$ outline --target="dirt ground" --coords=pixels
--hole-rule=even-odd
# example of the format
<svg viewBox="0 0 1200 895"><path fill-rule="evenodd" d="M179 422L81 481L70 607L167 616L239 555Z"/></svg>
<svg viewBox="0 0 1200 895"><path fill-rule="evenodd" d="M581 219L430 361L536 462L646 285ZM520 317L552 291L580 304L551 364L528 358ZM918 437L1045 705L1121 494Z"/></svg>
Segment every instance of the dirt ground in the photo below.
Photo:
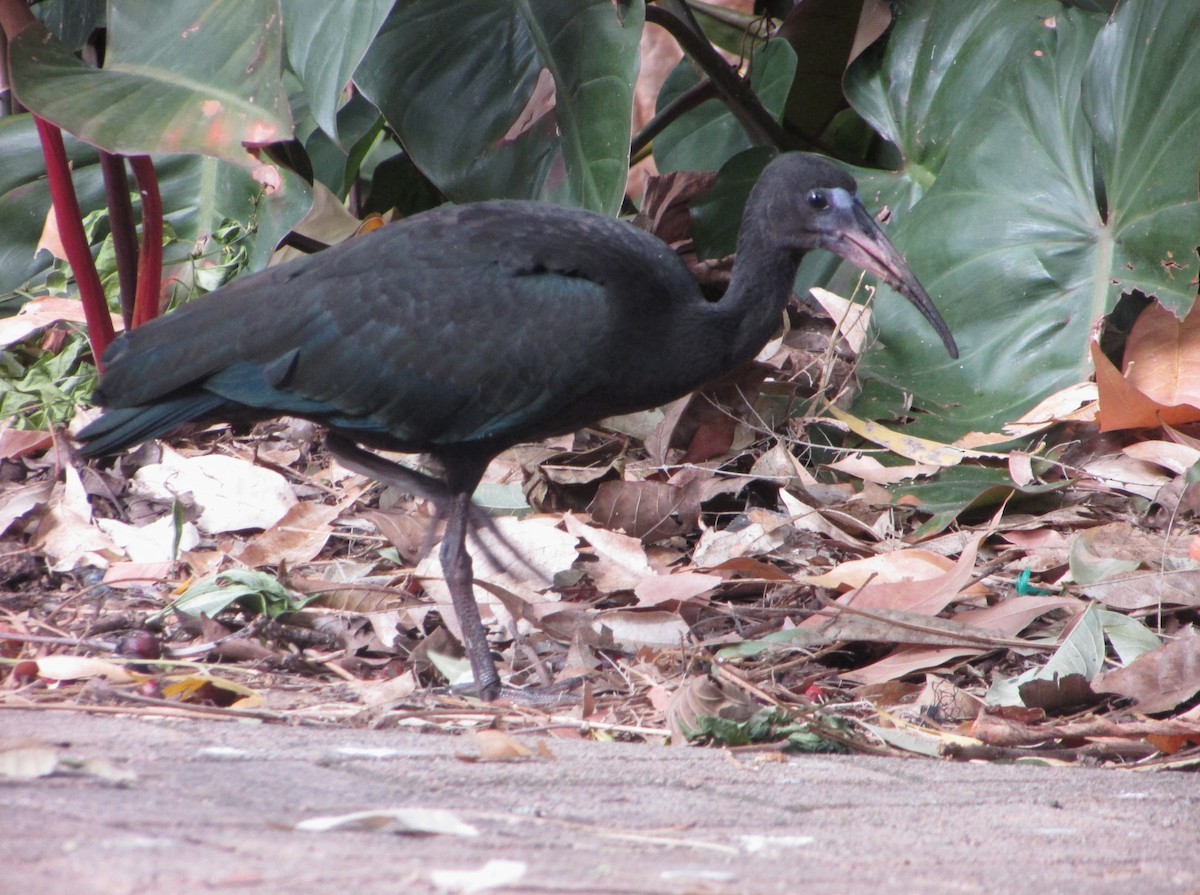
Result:
<svg viewBox="0 0 1200 895"><path fill-rule="evenodd" d="M5 833L0 839L0 894L125 895L168 892L318 893L474 892L603 893L1008 893L1200 893L1200 779L1196 775L836 756L775 757L708 749L545 740L550 755L521 761L470 761L478 750L471 738L402 730L316 729L254 723L151 720L55 711L1 710L1 737L55 744L72 763L101 758L137 776L125 782L69 771L32 779L0 781ZM317 832L296 828L307 819L405 808L437 833L398 833L398 820L376 816L374 825ZM539 737L525 735L520 741L536 749Z"/></svg>

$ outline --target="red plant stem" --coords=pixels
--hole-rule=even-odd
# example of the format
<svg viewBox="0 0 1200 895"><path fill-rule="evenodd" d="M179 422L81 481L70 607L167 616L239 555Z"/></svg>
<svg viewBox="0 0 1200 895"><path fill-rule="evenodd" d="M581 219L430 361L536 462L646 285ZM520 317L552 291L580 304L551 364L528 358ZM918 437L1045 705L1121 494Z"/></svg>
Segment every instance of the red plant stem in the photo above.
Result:
<svg viewBox="0 0 1200 895"><path fill-rule="evenodd" d="M100 150L99 157L105 188L109 219L118 277L121 312L125 328L129 330L133 325L138 267L138 250L136 226L129 194L129 186L124 156Z"/></svg>
<svg viewBox="0 0 1200 895"><path fill-rule="evenodd" d="M58 127L34 115L45 160L53 207L59 235L79 289L92 350L98 369L102 369L102 353L114 339L115 333L99 277L88 244L82 221L82 216L72 181L62 133Z"/></svg>
<svg viewBox="0 0 1200 895"><path fill-rule="evenodd" d="M129 156L129 162L139 187L142 210L143 237L138 265L138 279L133 321L134 327L139 326L158 316L162 273L163 246L163 208L155 169L149 155Z"/></svg>

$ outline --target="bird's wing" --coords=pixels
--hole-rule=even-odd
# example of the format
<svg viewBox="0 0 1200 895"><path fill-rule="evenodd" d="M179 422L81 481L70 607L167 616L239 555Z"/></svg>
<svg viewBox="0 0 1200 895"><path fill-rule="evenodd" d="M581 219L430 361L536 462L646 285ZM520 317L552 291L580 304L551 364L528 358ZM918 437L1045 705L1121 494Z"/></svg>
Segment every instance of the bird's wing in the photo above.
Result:
<svg viewBox="0 0 1200 895"><path fill-rule="evenodd" d="M296 263L253 275L133 333L110 356L98 399L115 407L150 404L182 390L197 389L267 412L302 415L419 450L471 440L511 440L582 425L594 411L615 412L622 400L612 392L634 355L644 353L673 295L694 288L681 264L663 244L620 223L592 215L524 203L489 203L427 214ZM631 329L633 315L646 324Z"/></svg>

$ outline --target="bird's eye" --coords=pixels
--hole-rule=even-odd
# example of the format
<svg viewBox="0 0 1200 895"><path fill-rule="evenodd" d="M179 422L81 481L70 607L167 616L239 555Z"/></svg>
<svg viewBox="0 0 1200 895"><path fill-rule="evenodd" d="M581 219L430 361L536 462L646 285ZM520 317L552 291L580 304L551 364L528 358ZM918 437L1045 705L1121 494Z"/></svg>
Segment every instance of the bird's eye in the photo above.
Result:
<svg viewBox="0 0 1200 895"><path fill-rule="evenodd" d="M807 196L807 202L812 209L820 211L828 208L829 204L828 200L824 193L818 190L811 190Z"/></svg>

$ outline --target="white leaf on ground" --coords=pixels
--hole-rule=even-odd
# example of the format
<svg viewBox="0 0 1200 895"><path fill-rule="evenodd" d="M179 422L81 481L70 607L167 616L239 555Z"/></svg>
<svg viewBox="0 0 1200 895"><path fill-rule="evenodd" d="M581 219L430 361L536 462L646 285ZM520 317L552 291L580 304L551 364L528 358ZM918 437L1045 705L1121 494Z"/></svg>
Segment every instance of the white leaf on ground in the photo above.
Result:
<svg viewBox="0 0 1200 895"><path fill-rule="evenodd" d="M442 809L419 808L371 810L331 816L321 816L307 819L296 824L294 829L311 832L326 832L332 830L376 830L404 834L434 834L473 837L480 835L478 829L462 821L452 812Z"/></svg>
<svg viewBox="0 0 1200 895"><path fill-rule="evenodd" d="M477 870L430 870L430 881L444 891L467 894L509 885L517 881L525 875L527 867L526 862L494 859L489 861L482 867Z"/></svg>
<svg viewBox="0 0 1200 895"><path fill-rule="evenodd" d="M215 455L188 458L167 449L160 463L143 467L134 476L130 486L136 493L166 501L190 493L200 513L195 523L202 532L211 533L268 528L282 518L298 500L283 475L238 458Z"/></svg>
<svg viewBox="0 0 1200 895"><path fill-rule="evenodd" d="M36 741L16 741L0 744L0 777L12 779L32 779L47 776L54 773L58 768L59 763L58 750L49 744Z"/></svg>
<svg viewBox="0 0 1200 895"><path fill-rule="evenodd" d="M58 681L78 680L102 677L112 682L128 682L134 679L122 666L101 659L64 655L43 656L36 660L38 677Z"/></svg>
<svg viewBox="0 0 1200 895"><path fill-rule="evenodd" d="M184 522L177 533L173 515L167 515L146 525L136 526L113 519L97 519L96 524L116 545L125 551L131 561L137 563L169 562L176 558L177 550L189 550L199 546L200 539L197 527L189 522Z"/></svg>

